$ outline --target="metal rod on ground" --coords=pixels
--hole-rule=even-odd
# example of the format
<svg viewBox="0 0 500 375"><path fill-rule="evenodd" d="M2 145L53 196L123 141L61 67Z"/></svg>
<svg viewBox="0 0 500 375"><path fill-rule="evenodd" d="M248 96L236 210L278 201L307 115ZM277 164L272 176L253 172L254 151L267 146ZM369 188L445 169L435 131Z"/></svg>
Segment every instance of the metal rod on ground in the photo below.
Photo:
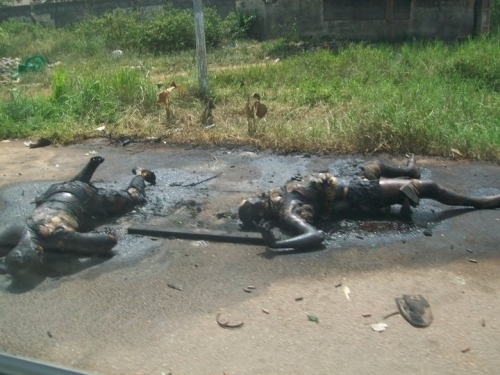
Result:
<svg viewBox="0 0 500 375"><path fill-rule="evenodd" d="M202 0L193 0L195 26L196 48L197 61L198 73L199 84L202 95L204 99L206 99L209 91L207 70L206 49L205 39L204 24L202 5Z"/></svg>
<svg viewBox="0 0 500 375"><path fill-rule="evenodd" d="M196 228L191 229L189 228L167 227L161 227L149 225L145 225L133 224L128 229L128 233L133 234L146 235L156 237L170 237L182 239L215 241L218 242L226 242L247 244L260 245L265 245L264 241L260 233L248 232L229 232L218 230L212 230Z"/></svg>

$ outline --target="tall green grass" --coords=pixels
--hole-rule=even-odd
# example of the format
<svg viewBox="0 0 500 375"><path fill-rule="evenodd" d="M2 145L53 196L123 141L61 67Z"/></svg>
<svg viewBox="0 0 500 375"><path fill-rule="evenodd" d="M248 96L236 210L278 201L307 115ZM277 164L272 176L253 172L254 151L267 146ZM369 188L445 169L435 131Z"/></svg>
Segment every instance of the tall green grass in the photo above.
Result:
<svg viewBox="0 0 500 375"><path fill-rule="evenodd" d="M214 38L208 53L210 91L216 105L213 113L216 126L206 131L200 121L204 103L198 96L196 59L187 29L181 34L188 39L183 44L172 44L170 53L160 48L144 48L157 45L152 39L139 39L136 27L149 27L152 31L165 20L153 19L140 26L137 14L116 13L60 30L10 22L1 26L5 37L0 42L1 54L22 57L40 52L52 62L61 61L56 67L21 75L21 82L0 87L0 138L47 135L57 142L70 142L98 135L96 127L105 125L109 136L129 135L158 136L174 141L253 143L265 147L275 147L287 150L317 150L347 152L412 152L431 155L450 155L454 149L471 158L500 160L500 136L497 129L500 116L500 38L494 35L453 43L434 41L413 41L396 45L359 43L345 44L337 51L322 50L311 52L298 50L285 39L258 43L238 38L245 34L250 20L234 14L225 24L213 25ZM259 130L255 135L249 136L243 110L249 96L257 91L270 111L263 120L257 121ZM185 91L172 94L169 118L164 108L155 106L158 81L182 84ZM117 47L125 49L121 60L111 58L111 50ZM178 18L168 22L187 20L192 15L178 11ZM92 37L91 31L98 27L104 30L107 24L115 26ZM115 25L128 25L128 32L116 32ZM138 40L149 41L144 46L134 45Z"/></svg>

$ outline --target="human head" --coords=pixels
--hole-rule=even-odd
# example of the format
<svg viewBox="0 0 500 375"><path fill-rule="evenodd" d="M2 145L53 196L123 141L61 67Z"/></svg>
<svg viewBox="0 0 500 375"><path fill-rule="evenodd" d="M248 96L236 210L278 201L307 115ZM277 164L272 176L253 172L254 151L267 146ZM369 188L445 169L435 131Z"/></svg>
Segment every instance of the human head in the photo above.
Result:
<svg viewBox="0 0 500 375"><path fill-rule="evenodd" d="M42 266L43 250L39 245L33 243L30 239L25 237L19 243L15 248L11 250L5 259L5 263L7 268L8 273L12 276L14 280L22 280L30 278L31 274L40 272Z"/></svg>
<svg viewBox="0 0 500 375"><path fill-rule="evenodd" d="M250 228L255 227L255 224L260 222L262 218L263 219L269 219L270 215L267 200L265 194L263 194L260 196L252 197L248 199L243 200L240 205L238 211L239 217L243 224L245 228Z"/></svg>

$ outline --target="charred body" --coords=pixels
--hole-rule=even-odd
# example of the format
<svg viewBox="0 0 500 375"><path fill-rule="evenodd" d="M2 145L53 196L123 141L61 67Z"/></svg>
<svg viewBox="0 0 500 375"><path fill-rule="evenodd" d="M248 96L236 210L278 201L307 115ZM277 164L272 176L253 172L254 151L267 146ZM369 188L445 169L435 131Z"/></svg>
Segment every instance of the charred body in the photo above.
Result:
<svg viewBox="0 0 500 375"><path fill-rule="evenodd" d="M15 247L7 254L5 261L7 271L11 274L14 279L21 279L35 272L40 272L44 264L44 250L51 250L88 254L108 254L118 241L113 233L91 231L95 226L96 220L125 213L145 202L145 189L146 183L155 184L156 180L155 174L148 170L137 168L132 169L134 176L125 190L118 190L99 188L95 186L90 182L93 175L100 164L104 162L104 158L98 156L91 158L84 168L71 180L51 185L48 190L35 199L36 206L30 216L26 219L25 226L20 228L6 228L0 236L0 243Z"/></svg>
<svg viewBox="0 0 500 375"><path fill-rule="evenodd" d="M278 252L316 248L325 239L325 233L315 228L315 224L324 217L336 219L346 212L365 212L387 208L396 204L401 205L401 215L408 218L411 214L411 207L416 207L421 199L431 199L450 206L466 206L478 209L492 209L500 207L500 195L480 197L471 197L448 190L431 180L420 180L420 172L415 163L415 159L412 155L405 166L397 166L378 160L364 165L360 168L359 176L344 178L326 173L313 174L305 178L288 180L282 187L272 189L267 193L244 200L239 206L239 217L245 227L260 230L269 249ZM274 229L277 226L293 233L292 238L280 239Z"/></svg>

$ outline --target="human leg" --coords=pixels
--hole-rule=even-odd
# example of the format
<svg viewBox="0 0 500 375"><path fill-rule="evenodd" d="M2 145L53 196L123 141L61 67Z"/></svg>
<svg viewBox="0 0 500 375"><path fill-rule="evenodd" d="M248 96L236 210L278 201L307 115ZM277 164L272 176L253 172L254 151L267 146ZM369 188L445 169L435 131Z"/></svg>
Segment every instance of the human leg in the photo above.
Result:
<svg viewBox="0 0 500 375"><path fill-rule="evenodd" d="M390 205L395 204L404 204L408 199L414 205L418 204L419 199L431 199L450 206L460 206L473 207L479 209L489 209L500 208L500 195L476 197L472 197L454 192L443 187L437 183L431 180L413 180L409 181L393 179L380 180L381 194L381 198L384 204Z"/></svg>
<svg viewBox="0 0 500 375"><path fill-rule="evenodd" d="M420 197L425 198L432 199L441 203L452 206L464 206L473 207L477 209L489 209L500 208L500 194L498 195L477 197L472 197L454 192L445 188L433 181L426 180L424 181L416 181L414 182L417 187Z"/></svg>
<svg viewBox="0 0 500 375"><path fill-rule="evenodd" d="M360 167L363 173L363 177L370 180L376 180L382 177L387 178L396 178L403 177L416 179L420 179L420 173L419 169L415 165L415 158L412 154L408 159L406 166L398 166L379 160L374 161L366 164Z"/></svg>
<svg viewBox="0 0 500 375"><path fill-rule="evenodd" d="M109 215L121 214L130 211L134 206L142 204L145 202L145 181L155 185L156 179L155 174L151 171L139 168L134 168L133 171L136 175L135 175L126 189L121 191L106 189L99 189L98 193L99 197L99 204L102 210L106 212Z"/></svg>
<svg viewBox="0 0 500 375"><path fill-rule="evenodd" d="M99 165L103 162L104 162L104 158L103 158L99 156L95 156L97 157L92 157L83 169L72 179L69 181L80 181L85 183L89 183L95 171Z"/></svg>

